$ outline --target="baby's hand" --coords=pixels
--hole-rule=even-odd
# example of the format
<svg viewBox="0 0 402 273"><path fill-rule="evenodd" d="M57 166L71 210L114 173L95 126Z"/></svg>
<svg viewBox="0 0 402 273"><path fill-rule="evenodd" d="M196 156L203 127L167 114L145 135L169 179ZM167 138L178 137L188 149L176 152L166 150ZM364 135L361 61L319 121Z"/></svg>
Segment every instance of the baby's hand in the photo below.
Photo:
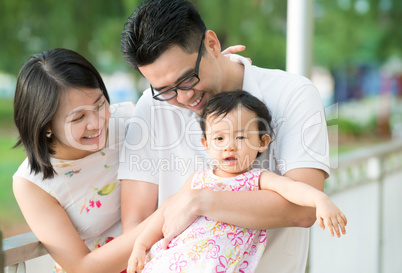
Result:
<svg viewBox="0 0 402 273"><path fill-rule="evenodd" d="M137 273L141 272L144 267L144 263L146 255L146 248L140 245L136 244L135 243L133 250L129 259L127 269L127 273L133 273L137 272Z"/></svg>
<svg viewBox="0 0 402 273"><path fill-rule="evenodd" d="M332 237L334 236L334 230L338 239L341 235L340 230L344 236L346 233L345 227L347 224L347 220L345 216L339 208L327 197L317 202L316 207L316 214L318 225L324 230L326 225L329 232Z"/></svg>

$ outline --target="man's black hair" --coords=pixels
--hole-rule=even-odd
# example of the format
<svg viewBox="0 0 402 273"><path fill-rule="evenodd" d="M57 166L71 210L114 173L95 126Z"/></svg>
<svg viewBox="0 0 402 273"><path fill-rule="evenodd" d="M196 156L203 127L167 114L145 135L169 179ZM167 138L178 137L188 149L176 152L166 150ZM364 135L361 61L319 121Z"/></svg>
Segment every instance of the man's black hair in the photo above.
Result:
<svg viewBox="0 0 402 273"><path fill-rule="evenodd" d="M122 34L121 45L121 51L127 63L138 71L138 67L151 64L163 54L167 50L174 46L178 46L187 53L190 54L198 51L200 42L203 34L206 30L205 25L194 5L188 1L180 0L149 0L142 3L127 20Z"/></svg>

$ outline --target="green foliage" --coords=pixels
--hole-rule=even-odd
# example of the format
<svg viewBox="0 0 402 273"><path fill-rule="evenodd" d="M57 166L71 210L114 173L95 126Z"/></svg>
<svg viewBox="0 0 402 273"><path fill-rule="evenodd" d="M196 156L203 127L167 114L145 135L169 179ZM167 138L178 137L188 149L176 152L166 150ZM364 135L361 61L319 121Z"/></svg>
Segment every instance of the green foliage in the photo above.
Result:
<svg viewBox="0 0 402 273"><path fill-rule="evenodd" d="M374 116L366 122L364 123L359 122L353 119L347 118L342 118L340 117L334 120L331 120L327 122L327 126L329 127L334 125L338 125L338 129L340 134L344 134L351 135L357 137L362 137L375 134L375 133L377 126L377 118L378 117Z"/></svg>
<svg viewBox="0 0 402 273"><path fill-rule="evenodd" d="M285 69L286 57L286 16L287 8L286 1L281 0L261 1L257 0L249 1L228 0L224 1L204 1L193 1L199 9L202 16L208 28L214 30L217 34L223 48L233 45L239 44L246 45L246 51L240 54L250 57L253 61L253 64L263 67Z"/></svg>
<svg viewBox="0 0 402 273"><path fill-rule="evenodd" d="M47 0L3 0L0 12L0 36L8 38L0 44L0 69L15 75L30 55L55 47L66 47L77 51L86 57L104 72L112 72L118 69L129 70L120 53L120 44L121 32L126 19L142 1L123 0L109 1L87 0L55 1ZM316 64L331 68L340 64L362 62L380 62L392 55L402 55L400 43L402 39L402 2L393 0L388 1L374 0L355 1L351 0L315 0L315 9L314 60ZM287 0L251 0L247 1L229 0L190 0L196 5L208 27L216 32L224 48L230 45L245 44L248 49L242 54L251 58L254 64L265 67L285 69L286 55L286 24Z"/></svg>
<svg viewBox="0 0 402 273"><path fill-rule="evenodd" d="M103 52L109 52L114 57L109 59L112 66L115 62L114 56L120 56L120 36L125 20L128 16L127 8L123 1L112 1L82 0L60 1L40 0L36 1L22 0L17 1L11 0L3 0L0 16L0 36L7 37L6 41L0 44L0 54L2 61L0 65L0 69L16 74L22 65L30 55L52 48L63 47L75 50L83 55L96 64L104 56ZM132 1L131 5L137 5L140 1ZM121 57L118 62L122 61Z"/></svg>
<svg viewBox="0 0 402 273"><path fill-rule="evenodd" d="M0 99L0 130L3 129L3 130L6 129L14 128L13 117L13 101L9 99Z"/></svg>
<svg viewBox="0 0 402 273"><path fill-rule="evenodd" d="M370 0L363 1L341 0L334 1L330 0L316 0L316 11L314 45L314 60L316 64L324 66L330 69L340 65L362 63L381 63L393 55L402 55L402 50L400 42L402 39L402 29L399 27L402 23L402 6L401 1L392 1Z"/></svg>
<svg viewBox="0 0 402 273"><path fill-rule="evenodd" d="M93 62L97 68L104 72L113 72L118 69L131 71L122 57L120 51L120 39L124 23L141 1L118 0L114 1L82 0L61 1L39 0L35 1L25 0L3 0L0 12L0 37L8 37L0 45L0 70L16 75L29 56L51 48L63 47L75 50ZM263 1L259 0L246 1L230 0L193 0L200 11L209 29L216 31L223 44L223 48L236 44L243 44L248 47L244 54L253 59L253 63L266 67L285 68L285 61L286 1L280 0Z"/></svg>
<svg viewBox="0 0 402 273"><path fill-rule="evenodd" d="M13 122L13 105L12 100L0 99L0 130L1 134L0 141L0 227L5 233L13 224L11 223L24 223L24 220L14 197L12 190L12 177L15 172L23 161L25 157L25 151L21 148L11 149L17 141L17 139Z"/></svg>
<svg viewBox="0 0 402 273"><path fill-rule="evenodd" d="M0 139L0 204L0 222L4 221L9 217L23 219L20 211L13 195L12 190L12 177L18 167L23 161L26 156L22 148L12 149L17 140L15 137L2 135Z"/></svg>

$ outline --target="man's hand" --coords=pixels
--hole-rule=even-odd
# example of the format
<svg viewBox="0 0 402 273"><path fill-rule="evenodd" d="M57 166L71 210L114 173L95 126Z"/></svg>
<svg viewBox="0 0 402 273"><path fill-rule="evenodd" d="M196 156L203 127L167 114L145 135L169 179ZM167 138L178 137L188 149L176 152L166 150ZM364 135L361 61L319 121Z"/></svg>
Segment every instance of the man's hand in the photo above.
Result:
<svg viewBox="0 0 402 273"><path fill-rule="evenodd" d="M202 190L192 190L187 187L183 187L181 190L166 200L166 206L164 212L164 223L162 231L164 238L162 241L162 248L166 250L168 246L172 239L181 233L196 220L198 216L196 207L195 203L199 194Z"/></svg>

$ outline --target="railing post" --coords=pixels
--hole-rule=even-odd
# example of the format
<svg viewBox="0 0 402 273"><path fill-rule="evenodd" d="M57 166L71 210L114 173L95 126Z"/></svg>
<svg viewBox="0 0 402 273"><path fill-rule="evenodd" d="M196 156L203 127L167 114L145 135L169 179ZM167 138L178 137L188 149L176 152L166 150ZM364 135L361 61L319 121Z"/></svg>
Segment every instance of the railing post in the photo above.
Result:
<svg viewBox="0 0 402 273"><path fill-rule="evenodd" d="M24 262L17 264L7 267L6 272L4 273L26 273L26 266L25 262Z"/></svg>
<svg viewBox="0 0 402 273"><path fill-rule="evenodd" d="M4 256L2 244L2 233L0 229L0 273L4 273Z"/></svg>
<svg viewBox="0 0 402 273"><path fill-rule="evenodd" d="M383 261L383 232L384 210L384 192L383 194L384 188L385 168L384 164L385 158L385 156L381 156L383 157L378 157L379 165L378 188L378 243L378 267L377 271L378 273L382 273Z"/></svg>

